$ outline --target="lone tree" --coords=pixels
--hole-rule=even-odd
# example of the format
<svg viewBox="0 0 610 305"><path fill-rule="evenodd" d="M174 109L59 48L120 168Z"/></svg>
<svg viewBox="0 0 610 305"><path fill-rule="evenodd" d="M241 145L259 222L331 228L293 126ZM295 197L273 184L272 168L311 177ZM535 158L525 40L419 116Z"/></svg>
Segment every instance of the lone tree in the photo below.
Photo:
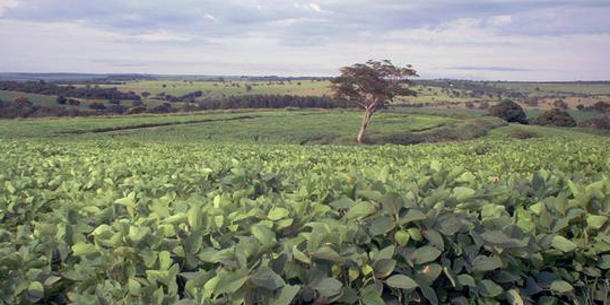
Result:
<svg viewBox="0 0 610 305"><path fill-rule="evenodd" d="M367 128L374 113L392 101L397 96L415 96L417 92L407 89L411 82L409 78L418 76L416 71L409 64L405 67L399 67L395 66L388 60L376 61L370 60L363 64L360 63L345 67L340 69L341 75L331 80L331 86L336 98L348 100L358 104L365 112L360 131L357 136L356 141L361 144L365 136Z"/></svg>

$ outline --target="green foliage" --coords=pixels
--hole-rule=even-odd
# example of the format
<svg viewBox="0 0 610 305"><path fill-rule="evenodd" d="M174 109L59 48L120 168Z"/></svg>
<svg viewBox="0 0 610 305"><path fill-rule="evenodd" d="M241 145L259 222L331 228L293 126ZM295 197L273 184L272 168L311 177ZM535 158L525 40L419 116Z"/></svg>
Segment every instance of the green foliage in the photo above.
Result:
<svg viewBox="0 0 610 305"><path fill-rule="evenodd" d="M527 118L526 114L521 106L514 102L509 100L505 100L491 107L489 113L490 115L499 117L503 119L508 122L522 123L525 124L527 123Z"/></svg>
<svg viewBox="0 0 610 305"><path fill-rule="evenodd" d="M50 142L34 139L3 139L0 145L3 154L0 164L0 302L8 304L304 304L447 304L603 303L608 301L610 262L610 156L607 139L538 138L527 141L493 140L418 146L342 147L302 147L294 145L267 145L164 142L126 138L112 140L101 137L95 140Z"/></svg>

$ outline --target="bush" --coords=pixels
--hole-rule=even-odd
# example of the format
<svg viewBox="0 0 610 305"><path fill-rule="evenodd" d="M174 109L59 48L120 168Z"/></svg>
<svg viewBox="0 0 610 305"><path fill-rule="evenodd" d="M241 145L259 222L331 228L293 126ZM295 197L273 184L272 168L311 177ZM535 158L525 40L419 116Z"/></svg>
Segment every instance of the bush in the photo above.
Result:
<svg viewBox="0 0 610 305"><path fill-rule="evenodd" d="M586 110L591 111L595 111L599 112L606 113L610 112L610 103L608 103L601 101L599 101L592 106L587 108Z"/></svg>
<svg viewBox="0 0 610 305"><path fill-rule="evenodd" d="M133 107L137 107L142 106L145 104L141 101L133 101L132 104Z"/></svg>
<svg viewBox="0 0 610 305"><path fill-rule="evenodd" d="M140 106L136 107L133 107L128 110L126 114L129 115L138 114L146 112L146 107Z"/></svg>
<svg viewBox="0 0 610 305"><path fill-rule="evenodd" d="M491 107L489 113L490 115L502 118L503 119L508 122L513 122L527 124L527 117L522 107L516 103L509 100L502 101L498 104Z"/></svg>
<svg viewBox="0 0 610 305"><path fill-rule="evenodd" d="M121 114L125 113L128 109L128 108L122 105L110 105L112 106L108 107L108 111L112 113Z"/></svg>
<svg viewBox="0 0 610 305"><path fill-rule="evenodd" d="M487 102L484 102L480 103L480 104L478 108L481 109L488 109L489 107L489 103Z"/></svg>
<svg viewBox="0 0 610 305"><path fill-rule="evenodd" d="M556 108L545 112L535 119L533 121L534 124L541 125L553 126L566 127L572 127L576 126L576 122L572 116L568 113Z"/></svg>
<svg viewBox="0 0 610 305"><path fill-rule="evenodd" d="M67 98L63 96L58 96L56 100L58 104L63 105L65 105L67 102Z"/></svg>
<svg viewBox="0 0 610 305"><path fill-rule="evenodd" d="M68 102L69 105L74 106L79 106L81 102L78 100L73 99L69 99Z"/></svg>
<svg viewBox="0 0 610 305"><path fill-rule="evenodd" d="M599 129L610 130L610 116L606 115L607 116L595 118L584 121L578 124L579 127L581 127Z"/></svg>
<svg viewBox="0 0 610 305"><path fill-rule="evenodd" d="M119 105L121 104L121 100L114 98L112 99L111 100L110 98L109 103L115 105Z"/></svg>
<svg viewBox="0 0 610 305"><path fill-rule="evenodd" d="M557 108L565 110L569 109L568 103L567 105L563 100L556 100L555 102L554 100L553 106Z"/></svg>
<svg viewBox="0 0 610 305"><path fill-rule="evenodd" d="M98 111L102 111L106 109L106 107L103 103L95 102L93 104L92 102L89 106L90 109Z"/></svg>
<svg viewBox="0 0 610 305"><path fill-rule="evenodd" d="M578 104L580 105L576 105L578 106L576 107L579 111L583 111L585 108L586 107L582 104Z"/></svg>

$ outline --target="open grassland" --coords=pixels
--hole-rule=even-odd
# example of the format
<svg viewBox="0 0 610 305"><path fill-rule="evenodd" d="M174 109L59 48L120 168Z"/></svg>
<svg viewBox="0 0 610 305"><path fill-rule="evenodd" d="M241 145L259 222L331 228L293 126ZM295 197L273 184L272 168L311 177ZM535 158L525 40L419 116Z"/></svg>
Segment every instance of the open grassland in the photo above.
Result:
<svg viewBox="0 0 610 305"><path fill-rule="evenodd" d="M509 125L491 129L486 137L467 141L403 146L295 145L312 136L337 134L348 138L358 128L360 113L335 111L257 111L188 115L0 121L0 303L11 304L367 304L471 304L557 304L561 303L602 304L608 301L610 285L610 138L568 129ZM469 118L388 112L374 116L370 136L423 132L476 122ZM509 137L514 128L523 128L536 133L537 137L519 141ZM92 132L122 126L142 128L110 132ZM156 128L143 124L183 123ZM198 123L187 123L204 119L217 120Z"/></svg>
<svg viewBox="0 0 610 305"><path fill-rule="evenodd" d="M73 137L91 138L102 135L116 137L136 137L153 140L171 140L175 138L187 139L191 141L201 141L283 143L298 144L313 143L324 144L333 143L352 144L361 122L362 113L357 111L327 110L312 111L218 111L196 114L172 115L143 115L131 117L123 116L88 118L19 120L6 121L0 124L0 133L8 138L35 137L43 136L56 138ZM398 143L413 143L460 139L474 138L486 135L489 130L506 124L498 118L457 118L446 116L415 114L404 112L387 111L378 113L368 131L369 141L375 143L391 142Z"/></svg>
<svg viewBox="0 0 610 305"><path fill-rule="evenodd" d="M305 96L314 96L331 95L328 81L295 80L291 81L209 81L158 80L146 80L142 81L128 81L121 85L99 85L102 87L116 87L123 92L133 91L137 93L148 92L153 96L163 93L176 96L180 96L197 91L202 91L207 98L220 98L224 96L249 95L260 94L281 94Z"/></svg>
<svg viewBox="0 0 610 305"><path fill-rule="evenodd" d="M551 94L555 93L593 95L610 95L610 83L604 83L595 84L587 83L547 83L525 82L490 82L488 85L499 88L504 88L517 91L535 94Z"/></svg>
<svg viewBox="0 0 610 305"><path fill-rule="evenodd" d="M48 106L57 104L56 100L57 98L56 96L44 95L27 93L8 91L0 90L0 100L10 102L14 100L19 97L25 97L31 102L36 105L44 105Z"/></svg>
<svg viewBox="0 0 610 305"><path fill-rule="evenodd" d="M52 95L45 95L29 93L10 91L0 90L0 100L7 102L13 101L19 97L24 97L28 99L33 105L51 107L68 107L72 108L75 107L82 110L87 109L92 102L101 103L107 106L111 105L108 100L100 99L91 99L75 98L81 103L77 106L71 106L67 105L63 106L58 104L57 101L58 96ZM152 108L153 107L163 103L162 102L154 101L148 101ZM123 105L130 106L130 101L124 101Z"/></svg>

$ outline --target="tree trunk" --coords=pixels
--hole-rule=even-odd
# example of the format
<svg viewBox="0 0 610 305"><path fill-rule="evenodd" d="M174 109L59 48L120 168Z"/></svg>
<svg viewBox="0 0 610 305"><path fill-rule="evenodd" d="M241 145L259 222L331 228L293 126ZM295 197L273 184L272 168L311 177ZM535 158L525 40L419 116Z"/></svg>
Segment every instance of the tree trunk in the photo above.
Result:
<svg viewBox="0 0 610 305"><path fill-rule="evenodd" d="M359 134L357 136L356 140L358 144L362 144L362 140L364 139L366 133L366 129L374 112L372 108L368 107L367 107L365 111L365 115L363 120Z"/></svg>

